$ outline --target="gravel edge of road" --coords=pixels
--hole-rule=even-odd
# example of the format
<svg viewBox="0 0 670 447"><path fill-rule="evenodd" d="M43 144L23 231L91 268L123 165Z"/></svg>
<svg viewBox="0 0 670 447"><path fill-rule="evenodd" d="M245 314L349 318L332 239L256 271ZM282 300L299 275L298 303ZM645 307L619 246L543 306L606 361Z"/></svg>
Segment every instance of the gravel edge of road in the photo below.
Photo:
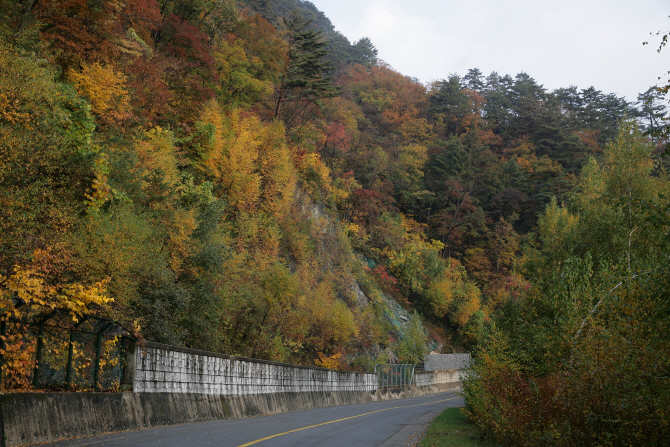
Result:
<svg viewBox="0 0 670 447"><path fill-rule="evenodd" d="M444 409L430 411L429 412L405 425L402 429L385 441L380 447L410 447L418 445L419 442L434 419L442 413Z"/></svg>

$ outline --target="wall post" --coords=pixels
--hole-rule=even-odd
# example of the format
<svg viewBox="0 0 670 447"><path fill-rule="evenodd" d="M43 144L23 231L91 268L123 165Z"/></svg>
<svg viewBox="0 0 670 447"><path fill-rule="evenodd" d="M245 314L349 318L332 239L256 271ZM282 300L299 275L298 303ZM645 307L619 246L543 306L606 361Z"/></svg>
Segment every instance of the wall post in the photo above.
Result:
<svg viewBox="0 0 670 447"><path fill-rule="evenodd" d="M99 378L100 362L100 351L102 340L102 336L104 332L110 328L114 324L110 322L105 325L102 330L97 333L96 342L96 354L94 371L93 384L93 390L97 392Z"/></svg>
<svg viewBox="0 0 670 447"><path fill-rule="evenodd" d="M122 379L120 385L128 385L132 387L131 391L134 391L134 384L136 369L137 341L132 339L123 337L122 340L124 347L125 354Z"/></svg>
<svg viewBox="0 0 670 447"><path fill-rule="evenodd" d="M36 387L38 386L39 378L39 371L41 366L42 360L43 343L44 331L44 326L46 322L54 316L56 312L54 312L39 321L38 328L37 350L36 355L36 364L34 369L33 386Z"/></svg>
<svg viewBox="0 0 670 447"><path fill-rule="evenodd" d="M71 386L73 372L72 370L72 366L74 350L74 335L77 328L79 327L88 319L85 315L81 321L73 326L70 331L69 342L68 357L66 375L66 391L69 391Z"/></svg>

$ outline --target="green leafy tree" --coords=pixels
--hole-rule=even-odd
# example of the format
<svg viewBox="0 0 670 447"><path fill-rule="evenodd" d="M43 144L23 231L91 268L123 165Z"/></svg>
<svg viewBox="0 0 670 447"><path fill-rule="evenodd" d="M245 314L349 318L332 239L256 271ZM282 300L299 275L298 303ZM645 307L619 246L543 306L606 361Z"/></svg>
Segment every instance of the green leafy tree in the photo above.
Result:
<svg viewBox="0 0 670 447"><path fill-rule="evenodd" d="M420 315L415 311L411 316L406 328L406 332L399 342L395 346L396 355L400 363L407 364L417 364L423 361L426 351L427 335L422 323Z"/></svg>

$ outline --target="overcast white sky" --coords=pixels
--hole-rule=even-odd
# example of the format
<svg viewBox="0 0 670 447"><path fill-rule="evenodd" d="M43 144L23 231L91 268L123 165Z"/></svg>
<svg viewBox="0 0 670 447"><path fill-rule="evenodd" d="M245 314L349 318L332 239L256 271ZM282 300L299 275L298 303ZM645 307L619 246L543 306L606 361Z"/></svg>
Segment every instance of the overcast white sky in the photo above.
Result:
<svg viewBox="0 0 670 447"><path fill-rule="evenodd" d="M616 93L634 101L638 93L657 83L670 69L670 47L657 54L659 38L651 38L650 32L670 30L670 3L665 0L316 0L310 0L330 18L336 28L353 42L362 37L369 37L379 51L379 57L403 74L417 78L424 82L446 78L452 73L465 74L469 68L478 68L486 75L495 70L499 73L515 75L523 70L549 90L572 85L582 88L593 86L606 93ZM642 42L648 40L651 44L643 47Z"/></svg>

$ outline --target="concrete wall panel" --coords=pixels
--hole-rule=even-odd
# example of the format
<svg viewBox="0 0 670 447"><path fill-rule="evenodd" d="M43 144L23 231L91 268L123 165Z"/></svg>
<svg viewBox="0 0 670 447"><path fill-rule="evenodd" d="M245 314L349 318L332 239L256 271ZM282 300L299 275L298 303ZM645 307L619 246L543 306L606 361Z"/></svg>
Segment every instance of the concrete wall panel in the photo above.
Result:
<svg viewBox="0 0 670 447"><path fill-rule="evenodd" d="M320 368L286 364L173 347L154 343L147 343L145 347L138 347L135 356L135 370L133 392L158 392L226 395L238 396L252 394L263 394L283 392L348 391L371 391L377 388L376 375L365 373L337 371Z"/></svg>

